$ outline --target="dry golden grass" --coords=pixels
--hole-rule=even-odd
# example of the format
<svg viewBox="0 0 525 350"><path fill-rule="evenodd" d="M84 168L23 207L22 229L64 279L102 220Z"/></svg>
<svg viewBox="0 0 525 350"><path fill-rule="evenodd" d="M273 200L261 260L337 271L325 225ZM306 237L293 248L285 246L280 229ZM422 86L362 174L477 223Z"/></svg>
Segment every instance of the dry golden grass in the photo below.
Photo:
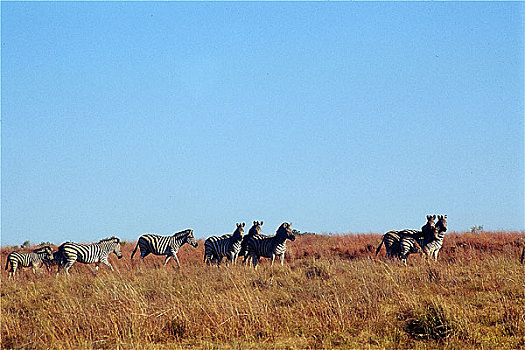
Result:
<svg viewBox="0 0 525 350"><path fill-rule="evenodd" d="M123 246L124 258L118 261L114 255L109 259L118 271L112 272L103 265L96 277L86 265L74 264L69 277L43 273L33 276L29 269L19 279L8 280L2 272L1 307L1 348L210 348L505 348L514 349L525 348L525 265L519 262L521 233L484 233L479 234L448 234L438 263L429 263L414 255L410 256L408 265L373 258L381 235L303 236L288 244L289 252L284 268L263 263L257 271L241 266L215 268L204 266L202 241L197 250L185 245L179 254L182 266L179 271L173 262L162 268L163 257L148 256L143 263L129 258L135 242ZM4 265L8 250L2 249L2 261Z"/></svg>

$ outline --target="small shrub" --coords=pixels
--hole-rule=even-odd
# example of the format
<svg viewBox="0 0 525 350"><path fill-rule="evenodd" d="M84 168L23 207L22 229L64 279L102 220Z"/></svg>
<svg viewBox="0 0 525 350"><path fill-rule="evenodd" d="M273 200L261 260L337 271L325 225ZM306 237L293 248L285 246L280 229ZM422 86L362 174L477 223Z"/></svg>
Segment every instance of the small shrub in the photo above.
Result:
<svg viewBox="0 0 525 350"><path fill-rule="evenodd" d="M164 331L168 334L168 338L172 338L179 339L184 338L187 334L187 326L185 322L179 318L175 318L175 319L169 321L165 324Z"/></svg>
<svg viewBox="0 0 525 350"><path fill-rule="evenodd" d="M443 341L453 334L455 326L453 321L448 318L442 307L433 304L425 307L423 311L410 312L407 314L405 331L411 336L416 339L425 340L432 340Z"/></svg>

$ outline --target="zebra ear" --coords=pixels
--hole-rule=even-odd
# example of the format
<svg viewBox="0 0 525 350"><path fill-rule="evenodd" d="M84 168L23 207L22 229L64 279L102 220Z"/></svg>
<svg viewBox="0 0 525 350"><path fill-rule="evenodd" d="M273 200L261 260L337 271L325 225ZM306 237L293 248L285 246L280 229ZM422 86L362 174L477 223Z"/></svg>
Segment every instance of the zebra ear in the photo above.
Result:
<svg viewBox="0 0 525 350"><path fill-rule="evenodd" d="M257 225L257 221L253 221L253 225Z"/></svg>
<svg viewBox="0 0 525 350"><path fill-rule="evenodd" d="M260 224L261 227L263 225L263 221L261 221Z"/></svg>
<svg viewBox="0 0 525 350"><path fill-rule="evenodd" d="M245 227L245 223L243 221L242 226L243 227Z"/></svg>
<svg viewBox="0 0 525 350"><path fill-rule="evenodd" d="M434 221L436 219L436 215L433 215L432 219L433 217Z"/></svg>

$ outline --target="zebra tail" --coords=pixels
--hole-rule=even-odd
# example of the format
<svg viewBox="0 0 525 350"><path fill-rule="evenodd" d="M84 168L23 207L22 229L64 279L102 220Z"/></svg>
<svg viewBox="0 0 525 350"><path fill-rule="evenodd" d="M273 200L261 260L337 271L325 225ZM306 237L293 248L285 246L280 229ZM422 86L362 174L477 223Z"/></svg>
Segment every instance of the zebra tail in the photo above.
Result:
<svg viewBox="0 0 525 350"><path fill-rule="evenodd" d="M379 253L384 242L384 236L383 236L379 245L376 250L375 256L376 254L376 257Z"/></svg>
<svg viewBox="0 0 525 350"><path fill-rule="evenodd" d="M5 269L7 272L9 265L9 259L7 259Z"/></svg>
<svg viewBox="0 0 525 350"><path fill-rule="evenodd" d="M137 243L131 255L131 258L132 260L136 252L139 245L139 244L138 240Z"/></svg>

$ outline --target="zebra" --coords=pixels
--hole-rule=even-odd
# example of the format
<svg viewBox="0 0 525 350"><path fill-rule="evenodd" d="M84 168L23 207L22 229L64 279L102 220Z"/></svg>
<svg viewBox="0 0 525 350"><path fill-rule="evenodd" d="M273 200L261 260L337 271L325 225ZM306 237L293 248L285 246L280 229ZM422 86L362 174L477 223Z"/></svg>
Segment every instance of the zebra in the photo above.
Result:
<svg viewBox="0 0 525 350"><path fill-rule="evenodd" d="M434 232L434 236L430 238L433 238L429 242L425 242L422 246L424 255L427 259L431 256L437 262L439 252L442 247L445 234L447 230L447 215L438 215L438 221L435 226Z"/></svg>
<svg viewBox="0 0 525 350"><path fill-rule="evenodd" d="M222 260L225 255L229 261L235 265L238 255L241 249L241 242L243 238L245 223L242 223L236 223L236 228L233 234L226 234L219 237L215 236L212 236L206 239L204 245L205 249L204 256L204 262L208 265L216 261L219 267Z"/></svg>
<svg viewBox="0 0 525 350"><path fill-rule="evenodd" d="M170 236L162 236L154 234L144 234L140 236L136 245L131 255L131 260L140 246L140 256L142 260L151 253L155 255L166 255L164 267L172 256L180 269L180 264L177 253L181 246L187 243L194 247L198 247L198 244L194 237L192 229L186 229L182 231L177 232Z"/></svg>
<svg viewBox="0 0 525 350"><path fill-rule="evenodd" d="M278 255L281 265L283 265L286 248L286 240L295 241L295 236L293 235L291 227L292 223L283 222L277 230L275 236L267 236L257 235L253 236L248 240L247 247L248 254L252 261L254 268L257 268L258 260L262 257L271 258L272 267L276 256Z"/></svg>
<svg viewBox="0 0 525 350"><path fill-rule="evenodd" d="M426 218L427 218L427 222L421 229L422 234L422 238L426 241L428 241L432 240L434 234L435 224L436 215L427 215Z"/></svg>
<svg viewBox="0 0 525 350"><path fill-rule="evenodd" d="M10 268L8 274L9 278L16 275L17 269L21 269L23 267L31 267L34 273L36 273L36 269L39 268L44 261L53 259L52 250L50 246L44 246L34 250L30 253L21 252L15 251L9 253L6 264L5 269L7 271L10 265Z"/></svg>
<svg viewBox="0 0 525 350"><path fill-rule="evenodd" d="M434 235L434 229L435 225L434 223L436 216L426 215L427 223L422 227L420 231L411 229L389 231L384 234L380 243L376 250L376 257L384 243L386 251L386 257L392 258L397 257L401 259L406 265L406 259L409 254L418 252L420 247L422 247L433 239Z"/></svg>
<svg viewBox="0 0 525 350"><path fill-rule="evenodd" d="M402 236L399 242L399 250L397 254L398 258L406 265L406 261L409 254L416 253L420 252L420 245L416 238L410 235L404 235L406 236Z"/></svg>
<svg viewBox="0 0 525 350"><path fill-rule="evenodd" d="M400 249L400 243L403 237L410 237L415 239L421 235L421 231L416 230L412 229L407 229L403 230L394 230L386 232L382 237L381 241L379 245L376 250L376 257L380 251L383 244L385 245L386 253L386 257L390 258L399 257Z"/></svg>
<svg viewBox="0 0 525 350"><path fill-rule="evenodd" d="M99 268L99 263L102 263L110 267L113 272L114 270L113 266L108 262L108 257L111 253L115 253L118 259L122 258L120 239L116 237L103 239L96 243L86 244L82 244L71 242L63 243L58 249L58 251L61 256L61 263L58 264L57 275L63 268L67 274L69 274L69 270L76 261L86 264L95 264L95 273Z"/></svg>
<svg viewBox="0 0 525 350"><path fill-rule="evenodd" d="M248 234L245 235L241 243L241 249L239 253L239 256L243 256L244 257L243 262L245 265L248 257L247 245L250 238L257 235L263 236L261 233L261 226L263 225L263 221L253 221L253 225L252 226L249 230Z"/></svg>
<svg viewBox="0 0 525 350"><path fill-rule="evenodd" d="M48 274L54 266L57 266L58 267L63 264L63 256L61 251L56 251L52 253L53 258L50 260L47 259L43 261L43 265L46 267Z"/></svg>

